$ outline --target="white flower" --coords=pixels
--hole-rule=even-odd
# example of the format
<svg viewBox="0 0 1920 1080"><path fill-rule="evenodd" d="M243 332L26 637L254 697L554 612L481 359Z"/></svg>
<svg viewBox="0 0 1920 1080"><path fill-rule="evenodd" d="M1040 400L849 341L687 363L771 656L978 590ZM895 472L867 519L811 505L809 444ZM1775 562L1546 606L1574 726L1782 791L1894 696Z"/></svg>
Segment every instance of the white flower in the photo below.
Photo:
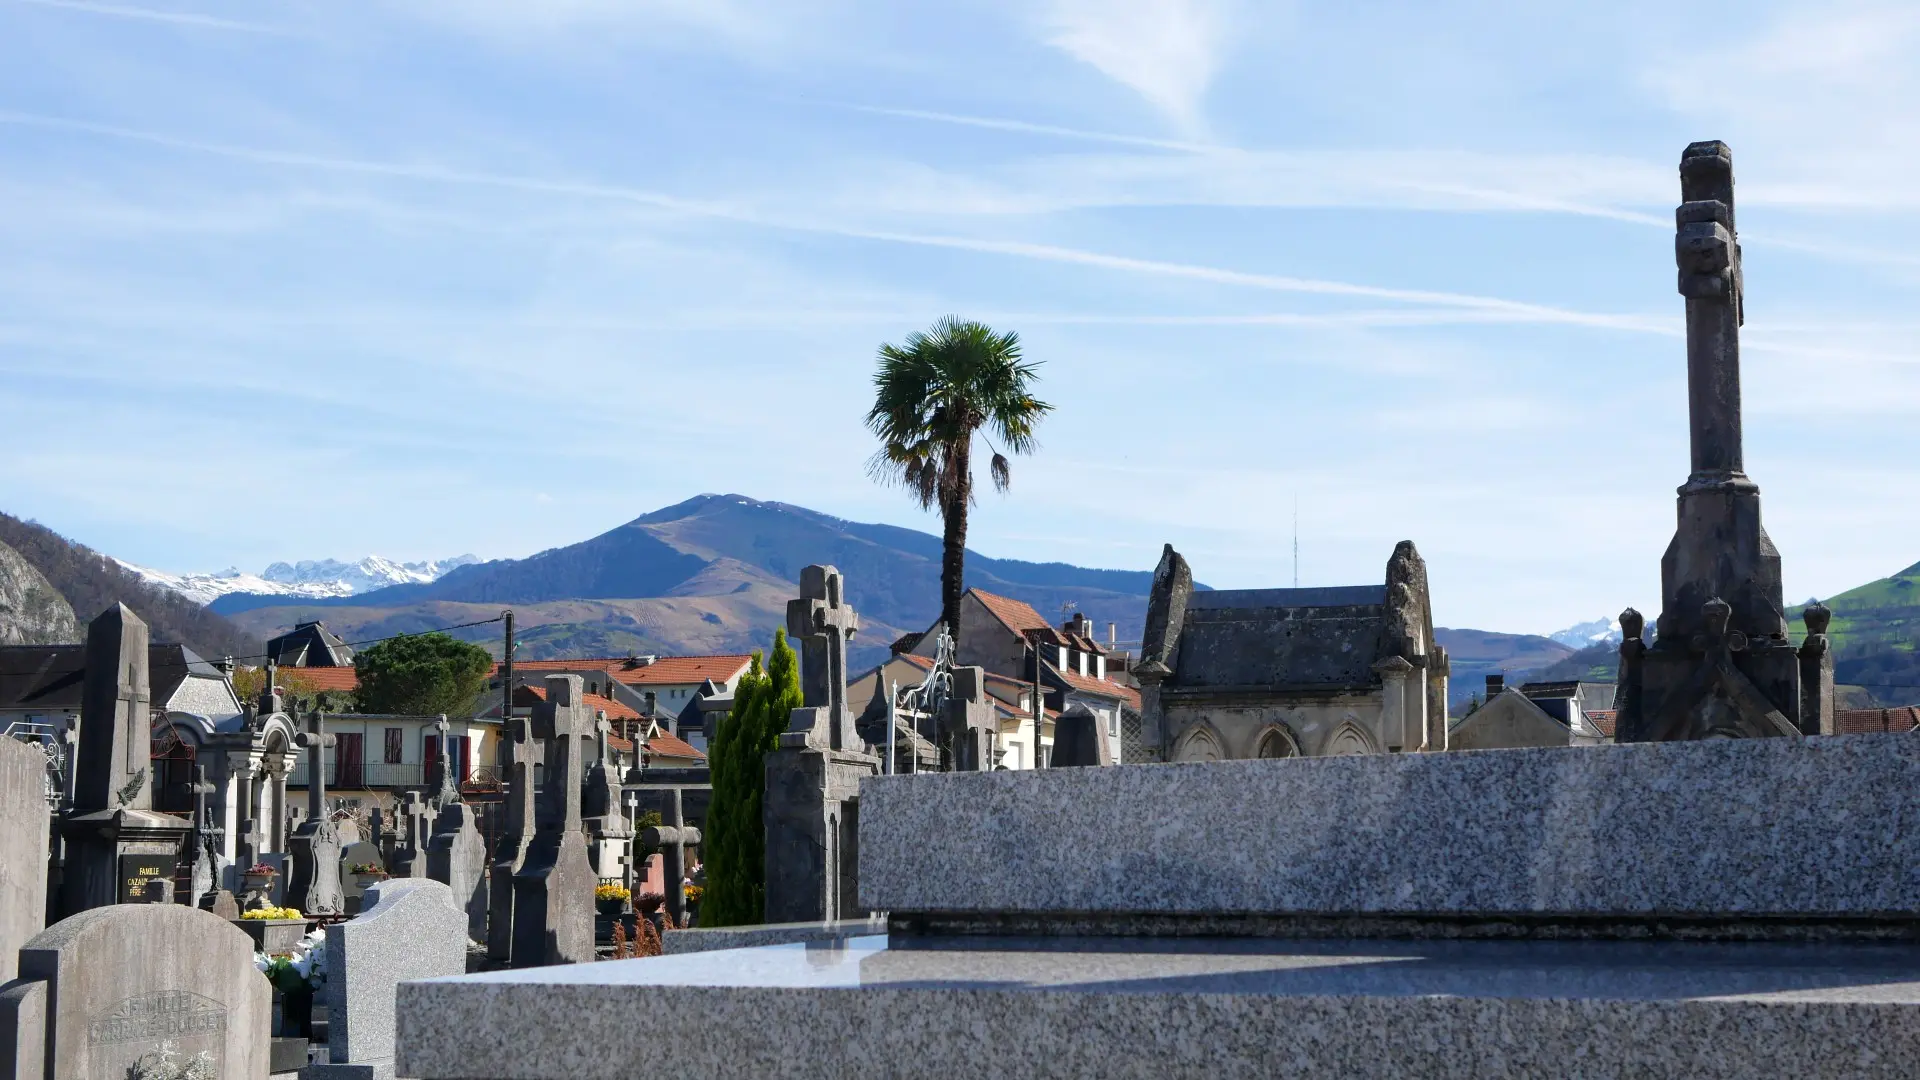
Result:
<svg viewBox="0 0 1920 1080"><path fill-rule="evenodd" d="M264 974L268 971L272 960L265 954L260 952L255 952L253 956L254 963L257 969Z"/></svg>

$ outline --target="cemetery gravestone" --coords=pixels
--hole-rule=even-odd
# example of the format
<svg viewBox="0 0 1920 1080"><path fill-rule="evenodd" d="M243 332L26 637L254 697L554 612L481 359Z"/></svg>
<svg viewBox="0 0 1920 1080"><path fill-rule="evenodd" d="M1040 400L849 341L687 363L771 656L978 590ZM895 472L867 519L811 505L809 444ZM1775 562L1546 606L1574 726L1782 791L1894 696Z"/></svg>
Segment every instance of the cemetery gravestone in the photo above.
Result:
<svg viewBox="0 0 1920 1080"><path fill-rule="evenodd" d="M593 961L594 957L594 890L598 882L587 854L581 818L582 742L590 731L581 676L548 676L546 698L539 707L549 736L536 835L513 882L512 966L518 968Z"/></svg>
<svg viewBox="0 0 1920 1080"><path fill-rule="evenodd" d="M20 978L40 992L11 987L15 1002L26 998L32 1009L13 1009L10 1045L19 1047L36 1042L45 1050L38 1070L15 1054L16 1080L107 1080L259 1078L267 1074L271 989L253 965L251 940L230 924L206 912L177 904L113 905L81 912L41 932L20 951ZM21 1029L37 1008L45 1025L37 1032Z"/></svg>
<svg viewBox="0 0 1920 1080"><path fill-rule="evenodd" d="M344 846L339 863L346 913L354 913L360 910L364 894L372 882L362 883L350 868L357 865L384 867L378 845L369 841L360 841Z"/></svg>
<svg viewBox="0 0 1920 1080"><path fill-rule="evenodd" d="M448 886L457 903L468 913L468 935L475 941L486 941L489 904L488 871L485 840L478 827L474 809L463 802L453 802L444 807L440 812L425 860L427 877Z"/></svg>
<svg viewBox="0 0 1920 1080"><path fill-rule="evenodd" d="M123 605L117 603L90 623L86 651L80 739L76 757L73 803L61 826L66 846L61 911L69 915L97 907L140 899L171 900L173 873L190 824L151 810L149 640L147 625Z"/></svg>
<svg viewBox="0 0 1920 1080"><path fill-rule="evenodd" d="M366 905L355 919L327 927L328 1063L312 1065L302 1073L305 1080L392 1080L395 1028L395 989L400 982L465 974L468 920L451 889L439 882L422 879L394 879L375 885L366 892Z"/></svg>
<svg viewBox="0 0 1920 1080"><path fill-rule="evenodd" d="M345 911L345 897L340 878L340 860L343 844L339 828L325 808L324 749L335 745L335 736L326 733L323 714L316 710L309 715L309 730L300 736L300 743L308 749L309 775L307 816L294 832L289 842L293 870L286 894L287 903L308 915L337 914Z"/></svg>
<svg viewBox="0 0 1920 1080"><path fill-rule="evenodd" d="M1105 766L1113 764L1110 742L1098 716L1085 703L1074 703L1056 720L1056 735L1049 767L1094 766Z"/></svg>
<svg viewBox="0 0 1920 1080"><path fill-rule="evenodd" d="M18 949L44 927L49 839L49 808L45 796L46 756L38 746L0 736L0 985L15 977Z"/></svg>
<svg viewBox="0 0 1920 1080"><path fill-rule="evenodd" d="M861 780L879 773L881 763L855 731L847 705L845 680L847 641L860 625L856 612L844 602L842 575L832 566L813 565L802 570L800 597L789 602L787 617L790 636L803 643L803 707L795 710L776 750L766 755L763 818L765 826L765 918L769 923L837 920L857 915L858 801Z"/></svg>
<svg viewBox="0 0 1920 1080"><path fill-rule="evenodd" d="M531 718L519 717L504 723L503 737L510 732L506 750L509 756L509 775L506 806L506 826L497 848L489 879L489 913L486 942L489 958L496 961L509 961L512 949L515 898L514 879L524 865L526 854L537 831L536 816L537 800L533 780L540 753L533 736Z"/></svg>
<svg viewBox="0 0 1920 1080"><path fill-rule="evenodd" d="M670 926L677 928L685 923L685 896L684 881L687 863L686 847L700 844L701 836L700 830L687 825L684 818L682 793L674 787L667 792L667 810L663 815L663 824L642 829L642 840L648 846L658 849L662 856L664 865L663 880L665 904L671 917Z"/></svg>

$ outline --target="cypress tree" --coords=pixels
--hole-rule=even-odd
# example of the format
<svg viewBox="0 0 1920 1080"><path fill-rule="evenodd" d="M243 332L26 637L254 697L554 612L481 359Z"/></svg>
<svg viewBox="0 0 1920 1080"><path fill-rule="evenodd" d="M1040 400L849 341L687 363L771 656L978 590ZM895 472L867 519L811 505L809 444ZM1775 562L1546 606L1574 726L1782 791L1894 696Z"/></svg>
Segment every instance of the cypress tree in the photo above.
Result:
<svg viewBox="0 0 1920 1080"><path fill-rule="evenodd" d="M705 841L707 889L701 908L702 926L748 925L764 921L765 871L765 833L763 815L765 754L776 748L793 710L802 704L798 658L782 630L776 632L771 655L764 672L756 652L754 663L736 686L734 703L709 750L713 789Z"/></svg>
<svg viewBox="0 0 1920 1080"><path fill-rule="evenodd" d="M707 884L701 912L702 925L711 927L750 924L757 920L752 910L751 878L744 861L741 832L751 787L756 786L741 768L744 748L753 741L760 724L753 718L765 679L757 649L747 672L736 682L733 706L722 721L708 752L713 790L703 839Z"/></svg>

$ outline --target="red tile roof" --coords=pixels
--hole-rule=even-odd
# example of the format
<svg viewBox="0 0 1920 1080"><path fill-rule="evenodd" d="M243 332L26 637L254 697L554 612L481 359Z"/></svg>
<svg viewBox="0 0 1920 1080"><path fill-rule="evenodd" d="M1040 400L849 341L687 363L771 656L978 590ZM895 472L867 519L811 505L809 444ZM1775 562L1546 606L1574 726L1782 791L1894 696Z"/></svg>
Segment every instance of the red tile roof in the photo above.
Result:
<svg viewBox="0 0 1920 1080"><path fill-rule="evenodd" d="M976 588L969 590L993 615L1014 632L1023 634L1029 631L1048 631L1053 628L1036 610L1027 603L989 593Z"/></svg>
<svg viewBox="0 0 1920 1080"><path fill-rule="evenodd" d="M663 757L701 761L706 760L706 755L686 742L671 734L663 732L647 738L647 751L650 757Z"/></svg>
<svg viewBox="0 0 1920 1080"><path fill-rule="evenodd" d="M1614 737L1617 710L1597 710L1585 712L1586 719L1603 735L1609 738Z"/></svg>
<svg viewBox="0 0 1920 1080"><path fill-rule="evenodd" d="M1920 705L1884 709L1838 710L1835 714L1835 729L1838 734L1893 732L1908 732L1920 727Z"/></svg>
<svg viewBox="0 0 1920 1080"><path fill-rule="evenodd" d="M1137 711L1141 708L1141 699L1138 691L1110 680L1105 680L1079 674L1077 671L1068 669L1055 669L1068 684L1076 690L1119 700Z"/></svg>
<svg viewBox="0 0 1920 1080"><path fill-rule="evenodd" d="M631 686L698 684L710 679L718 683L732 679L746 669L752 658L744 653L710 655L660 657L651 663L643 664L631 657L531 660L515 661L516 680L521 673L580 671L605 672L624 684ZM495 663L494 675L499 676L501 664Z"/></svg>
<svg viewBox="0 0 1920 1080"><path fill-rule="evenodd" d="M640 713L613 699L590 693L582 693L582 701L592 711L605 712L609 720L639 720ZM546 700L546 689L540 686L523 685L516 688L516 705Z"/></svg>
<svg viewBox="0 0 1920 1080"><path fill-rule="evenodd" d="M314 692L349 691L356 690L358 685L356 670L351 667L296 667L277 669L277 679L283 687L307 688Z"/></svg>

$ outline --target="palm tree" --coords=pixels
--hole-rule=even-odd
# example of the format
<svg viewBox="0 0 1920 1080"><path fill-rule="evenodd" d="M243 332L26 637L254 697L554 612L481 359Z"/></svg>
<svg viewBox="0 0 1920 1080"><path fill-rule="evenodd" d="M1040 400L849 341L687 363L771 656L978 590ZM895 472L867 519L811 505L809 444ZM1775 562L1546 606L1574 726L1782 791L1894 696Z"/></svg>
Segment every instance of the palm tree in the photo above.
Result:
<svg viewBox="0 0 1920 1080"><path fill-rule="evenodd" d="M998 334L984 324L946 316L928 331L909 334L904 345L882 344L875 378L876 400L865 421L883 444L868 465L875 479L902 484L924 509L938 508L943 518L942 623L957 637L969 508L975 503L972 457L974 435L985 427L991 457L990 474L995 489L1004 493L1011 482L1007 453L1026 454L1035 450L1034 427L1053 407L1031 395L1038 364L1023 362L1017 333Z"/></svg>

